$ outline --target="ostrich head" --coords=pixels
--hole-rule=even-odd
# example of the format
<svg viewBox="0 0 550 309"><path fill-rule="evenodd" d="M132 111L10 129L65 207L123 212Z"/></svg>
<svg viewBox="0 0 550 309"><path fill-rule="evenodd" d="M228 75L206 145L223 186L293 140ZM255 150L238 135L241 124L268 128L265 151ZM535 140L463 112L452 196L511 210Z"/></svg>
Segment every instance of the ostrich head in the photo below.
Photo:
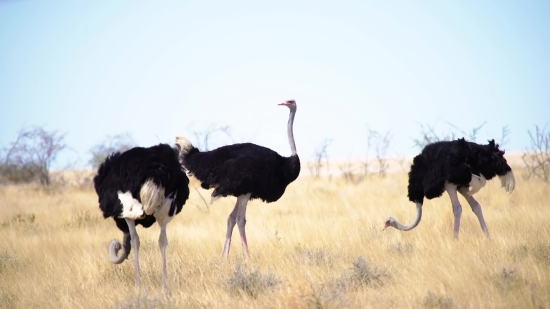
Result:
<svg viewBox="0 0 550 309"><path fill-rule="evenodd" d="M416 217L412 223L408 225L405 225L401 223L396 219L390 216L386 218L385 224L383 230L390 226L399 230L408 231L416 227L419 223L421 219L422 215L422 203L417 201L416 206L417 210L416 215Z"/></svg>
<svg viewBox="0 0 550 309"><path fill-rule="evenodd" d="M499 149L499 145L495 143L494 139L488 141L488 144L483 146L476 154L478 161L478 170L488 179L489 179L495 176L499 176L502 186L510 195L515 187L515 179L511 168L504 157L505 151Z"/></svg>
<svg viewBox="0 0 550 309"><path fill-rule="evenodd" d="M489 141L488 148L490 153L491 161L495 173L498 175L501 182L501 186L510 194L512 193L515 187L515 180L514 175L511 168L504 157L505 151L499 149L499 145L495 143L494 139Z"/></svg>
<svg viewBox="0 0 550 309"><path fill-rule="evenodd" d="M395 228L397 228L397 220L394 218L390 216L391 217L387 217L385 223L383 230L391 226Z"/></svg>
<svg viewBox="0 0 550 309"><path fill-rule="evenodd" d="M283 103L277 104L280 106L285 106L290 107L288 108L292 111L295 111L297 107L295 100L289 100Z"/></svg>
<svg viewBox="0 0 550 309"><path fill-rule="evenodd" d="M504 157L505 151L499 149L499 145L495 143L494 139L489 141L488 147L488 151L490 154L491 162L495 170L495 173L500 176L505 174L512 169L508 166L506 159Z"/></svg>

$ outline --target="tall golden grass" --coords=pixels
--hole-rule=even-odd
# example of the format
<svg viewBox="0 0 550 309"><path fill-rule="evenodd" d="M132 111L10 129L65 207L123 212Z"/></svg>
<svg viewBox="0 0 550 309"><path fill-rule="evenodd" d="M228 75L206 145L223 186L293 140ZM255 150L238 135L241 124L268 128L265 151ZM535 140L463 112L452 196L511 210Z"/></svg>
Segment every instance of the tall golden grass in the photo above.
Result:
<svg viewBox="0 0 550 309"><path fill-rule="evenodd" d="M251 258L244 261L236 227L229 259L222 262L221 255L227 219L235 201L233 197L222 199L207 208L198 192L209 201L209 192L202 190L196 181L190 181L191 195L183 210L168 226L169 245L167 252L170 291L163 291L161 280L161 258L157 243L159 229L157 225L148 229L138 228L141 239L140 255L142 287L134 290L132 254L123 264L113 265L108 261L107 246L113 238L120 239L122 234L111 219L102 219L93 188L66 188L0 187L0 307L5 308L421 308L550 308L550 185L541 182L522 180L520 170L516 169L517 187L511 195L500 189L498 180L492 180L476 197L481 204L491 235L490 239L484 238L476 217L462 198L463 212L460 239L452 238L452 209L447 195L424 203L424 215L417 229L407 232L390 229L382 231L385 218L391 215L406 223L414 218L416 208L406 197L407 173L393 173L385 177L371 176L358 184L350 184L339 178L326 179L300 178L289 186L285 194L278 202L267 204L257 201L249 202L247 229ZM240 288L235 281L241 279L250 285Z"/></svg>

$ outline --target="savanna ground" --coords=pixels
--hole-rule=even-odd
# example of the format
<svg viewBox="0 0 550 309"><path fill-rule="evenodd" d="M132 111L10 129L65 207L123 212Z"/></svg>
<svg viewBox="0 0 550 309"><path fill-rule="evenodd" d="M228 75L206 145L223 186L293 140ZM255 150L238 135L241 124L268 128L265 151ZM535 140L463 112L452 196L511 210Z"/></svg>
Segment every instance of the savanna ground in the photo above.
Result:
<svg viewBox="0 0 550 309"><path fill-rule="evenodd" d="M132 254L120 266L108 262L107 247L112 238L121 239L122 234L111 219L104 220L98 208L97 198L91 186L38 188L29 186L0 188L0 307L5 308L491 308L550 308L550 185L539 181L522 179L522 168L515 167L517 188L510 196L501 188L498 179L492 180L476 197L481 203L492 239L484 239L477 219L462 197L463 213L459 240L452 239L453 214L448 196L425 202L422 221L415 230L404 232L393 229L382 230L384 220L389 214L408 224L415 217L415 207L406 197L407 175L402 171L383 176L372 175L356 185L337 177L316 179L304 175L289 186L284 196L276 203L267 204L257 201L249 202L247 230L251 259L244 261L236 226L229 260L220 259L227 218L236 199L232 197L219 200L207 208L198 192L209 201L209 192L202 190L196 181L190 182L191 195L182 212L169 224L167 257L170 292L163 291L161 280L161 258L157 242L159 231L157 224L148 229L138 228L141 239L140 257L142 285L138 291L134 289Z"/></svg>

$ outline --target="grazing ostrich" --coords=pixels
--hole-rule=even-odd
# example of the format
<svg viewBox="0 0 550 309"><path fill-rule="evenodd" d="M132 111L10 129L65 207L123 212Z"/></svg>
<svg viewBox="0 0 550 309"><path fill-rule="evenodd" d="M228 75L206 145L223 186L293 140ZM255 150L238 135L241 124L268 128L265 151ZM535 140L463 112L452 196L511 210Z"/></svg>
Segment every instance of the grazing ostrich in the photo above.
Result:
<svg viewBox="0 0 550 309"><path fill-rule="evenodd" d="M134 252L134 277L136 286L140 285L140 277L138 253L140 244L139 237L136 231L136 224L148 228L156 222L160 225L160 234L158 242L162 256L163 268L162 281L167 288L166 249L168 243L166 235L166 227L173 217L180 212L189 194L188 179L179 162L177 150L166 144L160 144L148 148L136 147L122 153L118 152L111 155L101 164L94 179L94 185L99 201L99 206L105 218L112 217L118 227L123 233L123 245L116 239L109 244L109 258L112 263L119 264L125 260L133 248ZM120 251L120 255L116 255Z"/></svg>
<svg viewBox="0 0 550 309"><path fill-rule="evenodd" d="M478 219L485 235L489 238L489 233L483 217L481 206L473 197L489 180L498 175L505 190L510 194L515 189L515 179L513 173L504 156L505 151L499 150L499 145L492 140L486 145L482 145L466 141L462 138L454 141L442 141L433 143L426 146L421 153L414 158L409 174L408 194L409 200L415 203L417 208L416 218L412 224L405 226L392 217L387 217L384 229L390 226L400 230L407 231L416 227L420 221L422 213L423 198L432 199L441 196L445 190L450 195L454 216L454 237L458 238L462 208L458 199L457 192L463 195Z"/></svg>
<svg viewBox="0 0 550 309"><path fill-rule="evenodd" d="M297 154L293 134L293 123L297 107L295 100L290 100L278 105L287 106L290 110L287 130L291 153L291 157L283 157L273 150L250 143L243 143L224 146L211 151L201 152L186 139L182 137L176 137L176 146L180 151L179 155L184 167L201 182L201 187L205 189L215 188L212 194L211 203L213 203L216 199L230 195L237 197L236 204L227 221L227 231L222 256L226 258L229 253L233 228L237 224L239 229L242 246L245 257L249 255L245 230L247 201L258 198L267 203L277 201L283 194L288 184L295 180L298 176L300 171L300 161Z"/></svg>

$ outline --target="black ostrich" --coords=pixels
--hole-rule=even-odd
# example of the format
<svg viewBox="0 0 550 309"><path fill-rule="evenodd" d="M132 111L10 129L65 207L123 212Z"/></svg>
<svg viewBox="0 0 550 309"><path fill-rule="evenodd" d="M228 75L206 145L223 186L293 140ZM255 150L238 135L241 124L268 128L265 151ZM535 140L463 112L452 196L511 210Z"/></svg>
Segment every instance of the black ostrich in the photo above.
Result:
<svg viewBox="0 0 550 309"><path fill-rule="evenodd" d="M140 277L138 253L140 244L139 237L136 231L136 224L148 228L156 222L160 225L160 235L158 241L162 257L163 267L162 281L167 288L166 249L168 243L166 235L166 227L173 217L180 212L189 194L188 179L179 162L177 150L166 144L160 144L148 148L136 147L122 153L118 152L111 155L101 164L94 179L94 185L99 201L99 206L105 218L112 217L118 227L123 233L123 245L116 239L109 244L109 258L112 263L119 264L123 262L129 254L131 249L134 249L134 274L136 287L140 285ZM120 250L120 255L116 256Z"/></svg>
<svg viewBox="0 0 550 309"><path fill-rule="evenodd" d="M416 219L409 225L403 225L392 217L387 217L384 229L391 226L400 230L408 231L416 227L420 221L422 213L423 198L432 199L441 196L445 190L450 195L454 216L454 237L458 238L462 208L458 199L457 192L461 194L469 204L479 220L482 230L488 238L489 233L483 217L481 206L473 197L489 180L496 176L500 178L502 187L510 194L515 189L515 180L514 175L504 156L505 151L499 150L499 145L492 140L486 145L466 141L462 138L454 141L442 141L433 143L426 146L421 153L414 158L409 174L408 195L410 201L416 203L417 211Z"/></svg>
<svg viewBox="0 0 550 309"><path fill-rule="evenodd" d="M278 105L286 106L291 110L288 122L288 136L291 152L291 157L283 157L273 150L250 143L244 143L224 146L211 151L201 152L186 139L182 137L176 137L176 145L180 151L180 158L185 168L200 181L203 189L215 188L212 194L211 204L220 197L225 197L229 195L237 197L236 204L227 221L227 231L222 256L228 257L233 229L236 223L239 229L244 255L248 257L248 248L245 230L247 201L258 198L268 203L276 201L283 195L288 184L295 180L298 176L300 171L300 161L297 154L293 134L293 122L297 107L295 100L290 100Z"/></svg>

